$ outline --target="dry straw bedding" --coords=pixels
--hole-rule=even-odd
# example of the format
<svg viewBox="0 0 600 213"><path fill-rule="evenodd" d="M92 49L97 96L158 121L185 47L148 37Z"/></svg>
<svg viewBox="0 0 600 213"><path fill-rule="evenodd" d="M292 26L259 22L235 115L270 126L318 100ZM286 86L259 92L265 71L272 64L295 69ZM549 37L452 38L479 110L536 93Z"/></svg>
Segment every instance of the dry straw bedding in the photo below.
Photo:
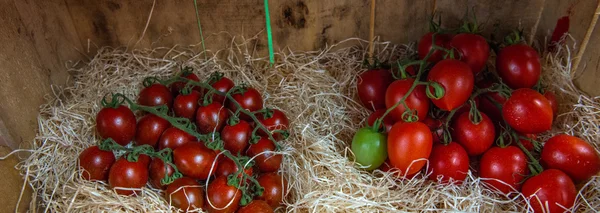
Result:
<svg viewBox="0 0 600 213"><path fill-rule="evenodd" d="M331 46L322 51L304 52L280 51L276 53L277 63L272 69L268 66L266 58L255 58L251 39L234 39L229 47L213 53L213 57L205 58L204 54L195 51L198 47L178 47L128 51L124 49L103 48L88 62L78 64L69 69L73 77L71 87L53 87L53 94L47 97L47 104L40 106L39 129L31 156L19 165L36 195L31 205L32 211L67 212L173 212L160 192L149 187L143 188L143 195L136 197L117 196L105 183L83 181L77 169L77 156L84 149L97 143L99 139L95 131L95 115L101 109L100 100L106 93L121 92L133 99L142 87L142 80L149 76L170 77L183 66L191 66L199 76L205 77L214 71L220 71L238 83L244 82L260 91L265 99L265 105L283 110L290 119L292 136L283 143L285 157L281 173L290 181L287 205L278 210L293 212L345 212L438 211L442 210L476 212L525 211L522 199L502 197L483 187L478 178L470 174L462 185L439 185L419 176L409 180L398 181L392 174L375 171L371 173L361 170L351 160L349 144L355 131L364 125L369 112L360 105L355 94L357 74L365 70L361 66L365 57L366 43L355 38L339 43L349 47ZM565 47L556 54L543 56L543 82L552 82L549 88L557 93L561 113L552 132L542 137L546 138L555 133L565 132L582 137L598 148L600 132L598 125L600 106L597 100L584 95L572 85L570 69L570 52ZM600 208L600 178L594 176L578 196L577 209L584 212ZM413 53L411 45L396 45L383 42L376 44L376 57L385 60L394 60Z"/></svg>

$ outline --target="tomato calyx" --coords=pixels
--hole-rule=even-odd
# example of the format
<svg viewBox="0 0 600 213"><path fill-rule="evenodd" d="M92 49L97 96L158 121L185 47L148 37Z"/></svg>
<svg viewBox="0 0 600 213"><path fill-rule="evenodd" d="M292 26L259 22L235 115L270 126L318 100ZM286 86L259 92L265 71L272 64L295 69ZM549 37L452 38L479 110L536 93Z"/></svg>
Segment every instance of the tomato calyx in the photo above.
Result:
<svg viewBox="0 0 600 213"><path fill-rule="evenodd" d="M478 125L482 120L483 119L481 114L479 110L478 111L477 106L474 100L470 98L469 103L471 106L469 113L469 118L472 123L476 125Z"/></svg>
<svg viewBox="0 0 600 213"><path fill-rule="evenodd" d="M242 197L240 201L240 205L244 206L251 202L255 196L259 196L263 194L264 188L260 186L257 180L250 175L245 172L247 168L251 168L254 164L254 163L249 157L245 156L238 156L235 162L238 170L232 174L228 175L227 180L227 185L235 187L242 192ZM253 184L251 187L247 182L249 179Z"/></svg>
<svg viewBox="0 0 600 213"><path fill-rule="evenodd" d="M467 10L464 17L463 18L461 27L459 29L459 33L468 33L479 34L483 29L484 28L479 26L481 25L478 25L477 18L474 8L473 8L470 13L468 8Z"/></svg>
<svg viewBox="0 0 600 213"><path fill-rule="evenodd" d="M518 29L520 30L514 30L508 35L504 38L504 41L507 46L520 43L524 41L523 34L523 29Z"/></svg>

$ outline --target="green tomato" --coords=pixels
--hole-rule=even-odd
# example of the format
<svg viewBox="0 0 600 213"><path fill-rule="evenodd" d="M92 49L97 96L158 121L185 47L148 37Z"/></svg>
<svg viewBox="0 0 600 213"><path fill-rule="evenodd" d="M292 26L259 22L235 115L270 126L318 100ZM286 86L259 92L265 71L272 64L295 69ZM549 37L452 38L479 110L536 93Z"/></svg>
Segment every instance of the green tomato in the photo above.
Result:
<svg viewBox="0 0 600 213"><path fill-rule="evenodd" d="M365 127L358 130L354 136L352 143L351 148L355 156L355 160L361 165L366 166L370 166L365 170L371 171L379 167L387 158L387 137L382 133L375 131L369 127Z"/></svg>

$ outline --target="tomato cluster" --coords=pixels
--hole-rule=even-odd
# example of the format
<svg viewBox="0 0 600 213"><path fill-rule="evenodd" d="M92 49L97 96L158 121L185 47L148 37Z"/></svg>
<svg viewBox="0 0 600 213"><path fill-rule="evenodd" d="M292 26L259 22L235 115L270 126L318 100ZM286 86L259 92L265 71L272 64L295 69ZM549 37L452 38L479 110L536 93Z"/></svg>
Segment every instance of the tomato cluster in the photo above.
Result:
<svg viewBox="0 0 600 213"><path fill-rule="evenodd" d="M271 212L282 204L286 193L287 181L279 173L283 158L277 142L287 139L289 122L285 114L277 109L264 108L261 94L255 89L244 85L236 86L233 81L216 72L203 82L187 68L179 75L165 81L155 78L144 79L144 87L140 92L136 102L131 101L121 94L113 94L111 101L106 98L102 100L103 107L96 117L96 128L100 137L105 140L98 145L87 148L78 156L82 179L107 182L118 194L138 196L141 189L148 184L153 188L164 190L164 197L171 205L185 211L201 208L209 212ZM143 111L141 118L137 119L133 112L137 110ZM125 150L122 156L115 156L117 150Z"/></svg>
<svg viewBox="0 0 600 213"><path fill-rule="evenodd" d="M600 158L597 151L588 143L579 138L564 134L554 136L544 143L537 141L537 135L549 131L558 112L558 106L554 93L542 90L540 82L541 67L538 53L531 47L515 39L507 39L507 44L501 44L485 38L472 29L475 25L466 23L459 33L442 30L426 34L420 40L415 58L403 59L392 69L371 69L358 75L357 95L366 109L373 111L368 120L368 126L359 129L354 136L351 146L355 161L367 170L396 171L401 178L412 178L421 172L425 178L445 184L462 184L470 171L481 178L484 185L502 194L522 193L535 212L559 212L562 206L570 209L574 204L576 192L575 184L586 181L600 171ZM495 54L494 66L487 66L491 56ZM520 38L518 33L509 36Z"/></svg>

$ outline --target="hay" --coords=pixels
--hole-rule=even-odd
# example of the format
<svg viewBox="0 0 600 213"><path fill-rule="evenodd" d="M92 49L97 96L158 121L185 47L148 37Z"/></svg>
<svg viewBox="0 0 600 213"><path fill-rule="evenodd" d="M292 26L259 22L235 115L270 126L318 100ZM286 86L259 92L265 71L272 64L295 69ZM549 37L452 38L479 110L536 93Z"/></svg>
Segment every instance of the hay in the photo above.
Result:
<svg viewBox="0 0 600 213"><path fill-rule="evenodd" d="M525 211L525 203L519 195L511 199L484 188L477 177L470 173L462 185L440 185L424 179L422 174L410 180L398 180L393 174L376 171L370 173L357 168L353 162L349 144L355 131L364 125L369 112L360 105L355 94L356 75L364 70L361 66L366 54L366 41L351 38L322 51L304 52L279 51L276 56L279 62L274 68L269 68L265 58L255 58L252 39L234 39L230 47L216 52L206 59L202 53L194 52L197 47L160 48L128 52L124 49L102 47L91 61L70 69L73 79L72 87L53 87L53 93L47 99L47 103L40 108L39 129L31 156L19 165L36 195L31 205L31 211L68 212L173 212L160 192L149 187L144 188L140 197L117 196L106 184L81 180L76 168L78 153L99 141L94 125L95 114L101 109L100 100L106 93L119 92L134 98L142 86L142 80L148 76L171 76L182 66L192 66L200 77L204 77L216 70L223 72L237 83L245 82L259 90L265 99L265 105L282 109L290 119L292 136L283 143L285 157L281 172L289 181L290 191L283 212L336 212L438 211L442 210L476 212ZM552 132L541 137L546 138L555 133L566 132L579 136L593 143L596 148L600 147L599 105L596 99L584 95L572 85L570 70L571 59L569 49L561 49L558 54L544 56L544 82L552 82L550 89L557 93L561 114ZM578 211L589 211L600 208L600 178L596 177L581 190L577 204ZM394 60L413 53L411 45L395 45L385 42L375 44L375 56L384 60Z"/></svg>

